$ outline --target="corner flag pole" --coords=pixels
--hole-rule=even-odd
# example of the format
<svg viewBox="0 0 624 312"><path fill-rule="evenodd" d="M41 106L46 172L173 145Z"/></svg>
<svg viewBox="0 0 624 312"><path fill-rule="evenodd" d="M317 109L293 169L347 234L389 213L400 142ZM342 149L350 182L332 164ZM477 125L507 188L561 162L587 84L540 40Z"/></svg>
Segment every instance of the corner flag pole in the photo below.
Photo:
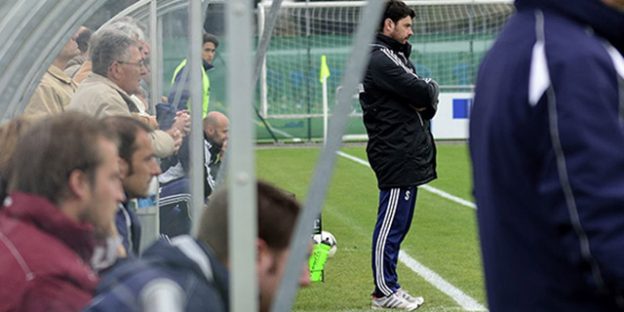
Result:
<svg viewBox="0 0 624 312"><path fill-rule="evenodd" d="M331 75L327 61L326 55L323 54L321 57L321 63L319 76L319 80L322 85L323 114L323 143L327 142L328 117L328 103L327 80Z"/></svg>

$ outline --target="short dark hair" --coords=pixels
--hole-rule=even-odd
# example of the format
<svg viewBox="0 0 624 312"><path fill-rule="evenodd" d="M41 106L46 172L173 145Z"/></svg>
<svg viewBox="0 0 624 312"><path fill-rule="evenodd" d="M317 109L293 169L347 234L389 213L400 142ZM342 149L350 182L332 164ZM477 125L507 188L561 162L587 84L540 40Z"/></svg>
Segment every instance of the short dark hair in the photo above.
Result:
<svg viewBox="0 0 624 312"><path fill-rule="evenodd" d="M102 119L103 124L107 127L108 131L113 132L118 136L118 144L119 156L128 163L129 172L132 172L132 156L137 149L136 142L137 135L141 130L149 134L153 131L148 125L134 118L127 116L109 116Z"/></svg>
<svg viewBox="0 0 624 312"><path fill-rule="evenodd" d="M88 49L89 45L89 41L93 32L90 29L86 28L81 31L80 32L76 38L76 42L80 51L83 53L86 53Z"/></svg>
<svg viewBox="0 0 624 312"><path fill-rule="evenodd" d="M257 237L265 241L269 248L274 251L282 251L287 249L296 224L297 217L301 209L299 204L292 195L266 182L257 181L257 203L258 233ZM213 249L216 255L225 264L229 258L228 241L228 223L227 216L229 208L227 189L224 188L213 194L202 217L198 234L198 239L207 244Z"/></svg>
<svg viewBox="0 0 624 312"><path fill-rule="evenodd" d="M210 33L204 33L203 35L203 39L202 44L204 44L208 42L212 42L215 46L215 48L218 48L219 44L219 42L216 36Z"/></svg>
<svg viewBox="0 0 624 312"><path fill-rule="evenodd" d="M9 190L29 193L45 197L54 204L58 204L69 195L68 180L73 170L80 170L86 173L92 184L95 180L95 171L102 161L101 152L99 143L102 139L116 142L116 136L106 130L101 121L88 115L76 112L65 112L42 120L33 125L21 138L11 159L11 165Z"/></svg>
<svg viewBox="0 0 624 312"><path fill-rule="evenodd" d="M389 18L395 23L404 18L409 16L413 19L415 16L415 11L411 8L406 5L403 1L397 0L388 0L386 3L385 10L380 23L378 31L380 32L383 31L384 23L387 18Z"/></svg>

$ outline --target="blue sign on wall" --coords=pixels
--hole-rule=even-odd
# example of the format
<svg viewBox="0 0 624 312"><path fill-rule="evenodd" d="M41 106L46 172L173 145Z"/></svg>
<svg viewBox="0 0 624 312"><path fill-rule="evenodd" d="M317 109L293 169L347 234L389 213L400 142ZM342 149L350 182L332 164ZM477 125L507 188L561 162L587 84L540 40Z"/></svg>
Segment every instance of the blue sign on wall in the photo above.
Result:
<svg viewBox="0 0 624 312"><path fill-rule="evenodd" d="M469 114L472 103L472 99L466 98L459 98L457 99L453 99L453 119L467 119L469 118Z"/></svg>

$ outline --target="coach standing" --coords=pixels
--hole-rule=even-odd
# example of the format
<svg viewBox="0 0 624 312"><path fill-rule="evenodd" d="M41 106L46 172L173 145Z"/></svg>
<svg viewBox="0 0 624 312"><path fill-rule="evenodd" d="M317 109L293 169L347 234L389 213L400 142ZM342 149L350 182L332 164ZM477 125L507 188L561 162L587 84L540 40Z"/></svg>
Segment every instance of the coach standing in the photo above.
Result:
<svg viewBox="0 0 624 312"><path fill-rule="evenodd" d="M417 187L436 178L435 161L436 149L430 129L430 121L437 109L438 86L435 81L418 77L414 66L409 60L411 49L408 39L413 34L412 21L416 13L401 1L391 0L387 3L379 30L372 48L369 64L363 82L363 89L360 94L360 102L363 109L363 118L369 139L367 149L368 159L376 175L380 194L377 220L373 234L372 247L372 265L375 288L373 293L372 308L391 308L413 310L419 307L425 300L421 297L413 297L400 288L396 271L397 261L401 243L409 230L416 202Z"/></svg>

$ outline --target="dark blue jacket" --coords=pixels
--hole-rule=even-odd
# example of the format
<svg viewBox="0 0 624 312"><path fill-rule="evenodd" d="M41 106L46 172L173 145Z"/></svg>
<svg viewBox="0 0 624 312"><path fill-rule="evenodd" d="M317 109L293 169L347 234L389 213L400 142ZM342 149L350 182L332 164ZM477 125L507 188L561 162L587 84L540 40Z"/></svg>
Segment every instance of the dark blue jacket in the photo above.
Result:
<svg viewBox="0 0 624 312"><path fill-rule="evenodd" d="M217 312L228 311L228 275L226 269L216 258L207 246L189 236L180 236L170 240L162 239L157 241L145 251L141 259L131 259L117 266L103 277L91 305L84 311L109 311L113 312L128 311L140 311L151 310L148 304L160 304L155 302L154 297L149 298L149 294L158 294L157 287L165 288L164 292L169 295L173 293L171 285L181 291L180 302L184 304L178 311L206 311ZM160 309L165 307L161 304Z"/></svg>
<svg viewBox="0 0 624 312"><path fill-rule="evenodd" d="M122 240L122 243L129 256L138 256L140 252L141 232L141 223L135 211L129 205L129 201L120 204L115 217L115 223L118 233Z"/></svg>
<svg viewBox="0 0 624 312"><path fill-rule="evenodd" d="M598 0L516 0L517 13L511 18L481 64L470 124L470 151L473 163L474 187L489 307L491 311L613 311L623 309L624 271L624 60L621 55L624 50L624 14L608 8Z"/></svg>

